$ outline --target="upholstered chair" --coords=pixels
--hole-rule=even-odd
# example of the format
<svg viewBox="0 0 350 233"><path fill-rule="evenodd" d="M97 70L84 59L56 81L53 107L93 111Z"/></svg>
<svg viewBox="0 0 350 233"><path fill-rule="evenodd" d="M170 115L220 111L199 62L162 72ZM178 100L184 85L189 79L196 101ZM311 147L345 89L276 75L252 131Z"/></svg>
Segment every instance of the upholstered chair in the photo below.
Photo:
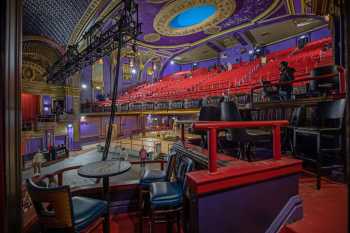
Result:
<svg viewBox="0 0 350 233"><path fill-rule="evenodd" d="M38 186L32 179L27 179L26 183L27 189L32 201L37 214L42 233L43 232L63 232L86 233L91 232L97 228L104 220L103 218L107 211L107 203L104 201L80 196L72 197L69 186L47 187Z"/></svg>

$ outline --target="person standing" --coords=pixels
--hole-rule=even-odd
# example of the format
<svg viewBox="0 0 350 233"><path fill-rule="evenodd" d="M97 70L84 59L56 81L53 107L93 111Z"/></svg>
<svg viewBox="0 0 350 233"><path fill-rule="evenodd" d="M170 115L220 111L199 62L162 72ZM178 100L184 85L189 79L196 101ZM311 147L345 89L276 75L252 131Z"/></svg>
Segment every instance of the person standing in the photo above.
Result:
<svg viewBox="0 0 350 233"><path fill-rule="evenodd" d="M143 145L141 149L139 152L139 156L141 163L141 167L145 167L145 161L147 157L147 152L144 147Z"/></svg>
<svg viewBox="0 0 350 233"><path fill-rule="evenodd" d="M293 86L290 82L294 80L294 75L295 69L291 67L288 66L288 62L284 61L283 60L280 64L280 80L279 93L280 97L284 100L291 100L291 98L293 90Z"/></svg>
<svg viewBox="0 0 350 233"><path fill-rule="evenodd" d="M129 160L128 159L128 154L124 147L123 147L120 156L121 154L120 158L125 161Z"/></svg>
<svg viewBox="0 0 350 233"><path fill-rule="evenodd" d="M38 150L36 154L33 157L32 165L34 170L34 176L36 176L40 175L41 171L41 164L45 162L46 161L42 152L40 151L42 150Z"/></svg>

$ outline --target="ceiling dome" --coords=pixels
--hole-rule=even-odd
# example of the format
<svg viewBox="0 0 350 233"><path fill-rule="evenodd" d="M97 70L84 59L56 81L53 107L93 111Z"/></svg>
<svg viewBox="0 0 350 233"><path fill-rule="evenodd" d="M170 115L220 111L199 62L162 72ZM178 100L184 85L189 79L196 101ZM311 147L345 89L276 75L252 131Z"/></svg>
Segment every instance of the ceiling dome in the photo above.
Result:
<svg viewBox="0 0 350 233"><path fill-rule="evenodd" d="M204 5L200 5L192 7L189 8L181 12L173 18L170 22L170 26L173 28L183 28L195 25L201 23L206 20L211 16L215 14L216 10L216 9L215 5L210 4L206 4Z"/></svg>

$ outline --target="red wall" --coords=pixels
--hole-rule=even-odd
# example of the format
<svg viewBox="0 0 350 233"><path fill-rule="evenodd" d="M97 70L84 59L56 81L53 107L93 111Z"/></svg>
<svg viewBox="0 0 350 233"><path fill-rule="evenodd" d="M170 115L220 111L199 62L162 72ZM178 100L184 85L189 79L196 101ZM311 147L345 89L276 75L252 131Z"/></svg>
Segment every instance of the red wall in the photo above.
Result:
<svg viewBox="0 0 350 233"><path fill-rule="evenodd" d="M29 120L34 120L38 114L39 112L39 96L35 95L27 94L23 94L22 92L21 97L21 106L22 116L22 120L28 121Z"/></svg>

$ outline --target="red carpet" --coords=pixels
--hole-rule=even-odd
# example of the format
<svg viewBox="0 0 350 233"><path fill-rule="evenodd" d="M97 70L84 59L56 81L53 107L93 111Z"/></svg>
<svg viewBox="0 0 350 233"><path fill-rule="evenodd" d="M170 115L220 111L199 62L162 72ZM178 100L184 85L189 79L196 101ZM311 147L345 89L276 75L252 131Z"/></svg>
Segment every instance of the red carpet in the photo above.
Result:
<svg viewBox="0 0 350 233"><path fill-rule="evenodd" d="M303 220L290 225L282 229L280 233L347 233L347 190L346 185L330 182L332 181L323 180L321 190L317 191L315 188L315 178L309 175L305 175L301 178L300 185L300 193L304 202L304 216ZM122 214L111 218L111 233L139 233L138 215L134 215ZM157 225L152 232L157 233L166 233L166 225ZM144 224L144 233L149 233L149 228L147 223ZM176 233L176 229L174 224L174 233Z"/></svg>
<svg viewBox="0 0 350 233"><path fill-rule="evenodd" d="M139 216L135 214L121 214L117 216L113 216L111 219L111 226L110 224L111 229L111 233L138 233L140 232L139 227ZM164 224L157 224L153 229L153 233L166 233L166 225ZM149 226L147 222L144 223L144 228L143 233L149 233ZM96 233L102 233L102 226L100 226ZM174 223L173 232L173 233L177 233L175 224ZM92 232L90 233L94 233L96 232ZM182 230L181 233L183 233Z"/></svg>
<svg viewBox="0 0 350 233"><path fill-rule="evenodd" d="M309 175L306 175L301 178L300 185L300 193L303 199L304 209L304 218L300 221L290 225L286 229L282 229L281 233L347 233L347 222L348 218L347 213L347 189L346 185L332 182L326 180L322 180L321 190L316 190L315 185L315 178Z"/></svg>

